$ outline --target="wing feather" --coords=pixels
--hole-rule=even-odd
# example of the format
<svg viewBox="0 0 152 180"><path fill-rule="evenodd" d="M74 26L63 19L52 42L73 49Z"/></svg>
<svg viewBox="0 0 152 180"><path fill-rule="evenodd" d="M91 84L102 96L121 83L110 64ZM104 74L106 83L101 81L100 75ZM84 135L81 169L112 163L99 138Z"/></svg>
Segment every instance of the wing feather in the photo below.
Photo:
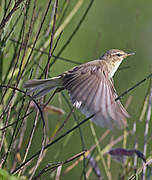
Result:
<svg viewBox="0 0 152 180"><path fill-rule="evenodd" d="M96 77L89 77L85 80L81 83L81 84L76 86L70 90L70 93L72 93L72 95L80 99L84 94L84 98L87 90L88 90L88 88L92 87L93 82L94 84L95 78Z"/></svg>
<svg viewBox="0 0 152 180"><path fill-rule="evenodd" d="M84 81L84 80L88 79L88 76L86 75L82 76L78 76L77 78L67 85L64 86L69 90L71 90L81 85ZM81 77L81 78L80 79L80 77Z"/></svg>
<svg viewBox="0 0 152 180"><path fill-rule="evenodd" d="M94 87L95 83L95 79L96 81L95 77L92 78L90 77L79 86L77 86L77 88L75 90L71 89L73 90L68 92L71 94L71 99L74 105L75 103L76 105L76 101L78 102L82 102L81 104L84 102L88 103L87 102L89 94L90 93L94 91L92 91L92 87Z"/></svg>
<svg viewBox="0 0 152 180"><path fill-rule="evenodd" d="M91 108L90 108L94 99L96 96L97 90L98 92L99 82L97 78L93 81L95 82L91 85L93 86L90 86L90 87L87 94L89 95L85 98L87 99L83 99L84 101L85 102L81 105L88 107L86 108L91 111Z"/></svg>
<svg viewBox="0 0 152 180"><path fill-rule="evenodd" d="M117 127L122 128L126 126L127 125L126 120L127 117L129 117L128 113L122 105L120 101L114 101L117 96L116 92L114 88L112 80L110 79L108 75L107 66L101 61L97 63L95 63L92 65L86 66L82 68L77 68L72 71L64 78L65 80L64 84L66 89L69 91L73 104L78 108L80 108L81 112L87 116L88 117L93 114L95 114L95 115L91 120L100 126L112 128Z"/></svg>

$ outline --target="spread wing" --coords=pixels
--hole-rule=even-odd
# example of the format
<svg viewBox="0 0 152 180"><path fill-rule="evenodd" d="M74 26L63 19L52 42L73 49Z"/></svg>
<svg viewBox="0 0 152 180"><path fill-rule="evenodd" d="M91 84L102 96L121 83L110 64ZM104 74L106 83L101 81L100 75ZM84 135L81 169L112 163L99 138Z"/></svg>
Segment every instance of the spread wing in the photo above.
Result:
<svg viewBox="0 0 152 180"><path fill-rule="evenodd" d="M79 108L82 113L88 117L92 115L92 114L96 114L95 115L91 120L97 124L103 127L107 127L111 129L115 127L122 128L126 126L127 125L126 121L126 117L129 117L128 113L122 105L120 101L114 101L117 96L116 92L114 88L112 80L108 78L108 73L106 64L100 60L96 60L83 66L79 66L73 69L67 73L64 77L64 87L69 91L73 105L78 108Z"/></svg>

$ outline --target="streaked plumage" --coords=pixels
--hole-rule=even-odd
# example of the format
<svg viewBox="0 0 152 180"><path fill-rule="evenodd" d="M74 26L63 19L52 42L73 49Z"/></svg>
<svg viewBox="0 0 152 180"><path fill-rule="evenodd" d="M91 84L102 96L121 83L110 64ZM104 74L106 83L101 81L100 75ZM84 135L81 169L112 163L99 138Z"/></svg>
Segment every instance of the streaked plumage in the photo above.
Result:
<svg viewBox="0 0 152 180"><path fill-rule="evenodd" d="M73 105L77 108L79 108L82 113L88 117L95 113L95 115L92 119L92 121L99 125L103 127L114 128L114 127L121 128L125 127L127 124L126 120L129 116L127 112L119 100L115 102L115 98L117 97L113 82L112 77L122 61L126 57L134 54L132 53L129 54L117 49L112 49L114 50L110 50L103 56L100 59L92 61L82 65L75 67L72 69L63 73L57 77L44 80L30 80L24 83L24 87L28 89L30 93L38 90L38 93L34 97L38 97L43 96L53 89L60 88L67 89L70 95Z"/></svg>

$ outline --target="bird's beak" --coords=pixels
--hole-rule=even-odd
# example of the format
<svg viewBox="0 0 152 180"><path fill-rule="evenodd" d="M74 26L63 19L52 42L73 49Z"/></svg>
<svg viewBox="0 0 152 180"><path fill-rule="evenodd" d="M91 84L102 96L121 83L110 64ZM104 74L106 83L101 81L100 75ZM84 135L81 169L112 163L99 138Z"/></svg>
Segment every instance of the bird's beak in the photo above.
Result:
<svg viewBox="0 0 152 180"><path fill-rule="evenodd" d="M131 56L136 54L135 53L128 53L127 56Z"/></svg>

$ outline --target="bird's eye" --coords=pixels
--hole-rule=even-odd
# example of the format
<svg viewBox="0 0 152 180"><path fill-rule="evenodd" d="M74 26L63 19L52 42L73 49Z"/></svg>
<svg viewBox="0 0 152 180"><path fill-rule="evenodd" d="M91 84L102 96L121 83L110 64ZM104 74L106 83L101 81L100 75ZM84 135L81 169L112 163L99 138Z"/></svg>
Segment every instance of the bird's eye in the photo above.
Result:
<svg viewBox="0 0 152 180"><path fill-rule="evenodd" d="M115 54L119 57L123 55L119 53Z"/></svg>

